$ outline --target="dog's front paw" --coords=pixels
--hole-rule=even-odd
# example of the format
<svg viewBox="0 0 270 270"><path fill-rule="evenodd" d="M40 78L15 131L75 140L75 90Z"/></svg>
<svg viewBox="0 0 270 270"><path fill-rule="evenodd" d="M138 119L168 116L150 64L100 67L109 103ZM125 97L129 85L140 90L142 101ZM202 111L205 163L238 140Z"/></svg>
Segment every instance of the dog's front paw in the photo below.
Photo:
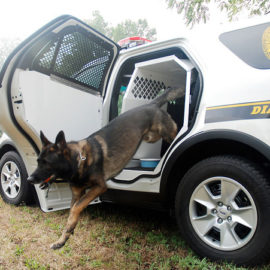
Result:
<svg viewBox="0 0 270 270"><path fill-rule="evenodd" d="M52 244L51 243L50 248L55 250L60 248L64 246L65 243L61 242L56 242Z"/></svg>

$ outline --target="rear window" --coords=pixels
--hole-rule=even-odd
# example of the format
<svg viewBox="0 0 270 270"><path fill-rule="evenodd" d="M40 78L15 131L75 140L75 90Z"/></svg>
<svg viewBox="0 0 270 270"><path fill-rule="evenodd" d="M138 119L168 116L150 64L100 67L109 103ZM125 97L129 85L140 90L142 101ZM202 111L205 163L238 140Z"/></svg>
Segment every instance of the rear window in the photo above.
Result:
<svg viewBox="0 0 270 270"><path fill-rule="evenodd" d="M82 30L73 31L72 27L67 31L56 39L51 41L43 47L39 53L35 57L31 69L47 74L53 74L76 83L89 87L94 90L101 92L102 90L104 78L112 60L113 54L113 50L112 46L106 44L103 40L99 39L94 35Z"/></svg>
<svg viewBox="0 0 270 270"><path fill-rule="evenodd" d="M221 34L219 38L222 43L236 55L247 64L255 68L260 69L270 69L270 23L266 23L258 25Z"/></svg>

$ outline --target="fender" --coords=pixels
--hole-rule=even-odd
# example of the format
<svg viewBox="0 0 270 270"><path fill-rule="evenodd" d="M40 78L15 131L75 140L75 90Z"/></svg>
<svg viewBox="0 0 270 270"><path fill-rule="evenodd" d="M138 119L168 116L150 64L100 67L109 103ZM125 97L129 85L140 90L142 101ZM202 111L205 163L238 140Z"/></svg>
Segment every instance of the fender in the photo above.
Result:
<svg viewBox="0 0 270 270"><path fill-rule="evenodd" d="M0 160L2 156L8 151L16 151L19 155L19 153L13 141L4 133L0 139Z"/></svg>
<svg viewBox="0 0 270 270"><path fill-rule="evenodd" d="M183 157L188 154L190 148L203 142L207 142L216 140L220 139L229 141L238 142L247 146L253 149L259 153L263 156L270 162L270 147L265 143L255 137L242 132L229 130L212 130L210 131L201 132L192 136L179 145L177 149L173 151L173 152L166 161L162 172L161 177L160 191L162 198L166 199L167 191L167 186L169 179L170 173L174 166L176 161L181 157ZM178 144L179 140L178 141L173 144Z"/></svg>

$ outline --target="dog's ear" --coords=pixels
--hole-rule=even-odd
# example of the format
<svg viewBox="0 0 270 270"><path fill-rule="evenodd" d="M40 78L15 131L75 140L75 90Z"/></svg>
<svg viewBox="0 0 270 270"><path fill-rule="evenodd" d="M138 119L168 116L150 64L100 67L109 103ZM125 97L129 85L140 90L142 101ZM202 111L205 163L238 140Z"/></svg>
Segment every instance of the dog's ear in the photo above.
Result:
<svg viewBox="0 0 270 270"><path fill-rule="evenodd" d="M47 146L48 144L52 144L51 143L45 136L41 130L40 133L40 137L43 147Z"/></svg>
<svg viewBox="0 0 270 270"><path fill-rule="evenodd" d="M66 147L66 143L65 136L63 131L60 131L57 136L55 142L56 145L61 149L65 148Z"/></svg>

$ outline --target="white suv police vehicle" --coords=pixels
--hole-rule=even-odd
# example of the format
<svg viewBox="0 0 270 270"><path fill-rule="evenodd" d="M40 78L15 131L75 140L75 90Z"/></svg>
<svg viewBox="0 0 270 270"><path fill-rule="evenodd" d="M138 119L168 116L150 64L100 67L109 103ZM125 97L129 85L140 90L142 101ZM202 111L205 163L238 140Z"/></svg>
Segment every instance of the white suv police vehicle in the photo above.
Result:
<svg viewBox="0 0 270 270"><path fill-rule="evenodd" d="M36 193L41 209L46 212L68 208L72 196L67 183L53 184L49 192L36 187L32 190L26 182L27 175L31 174L37 166L36 160L41 148L39 133L41 129L51 141L60 130L64 130L67 140L78 140L86 137L106 124L121 113L150 101L163 89L169 87L184 87L186 92L184 97L168 104L164 107L177 123L179 131L171 146L161 140L154 144L142 143L133 158L120 174L107 182L109 190L95 202L104 201L138 205L161 209L173 209L180 229L187 242L200 256L231 261L241 264L252 265L268 260L270 252L270 180L269 176L270 152L270 22L264 22L207 36L188 38L178 38L121 50L118 45L79 20L70 16L62 16L49 23L19 45L7 59L0 74L0 127L8 136L2 137L0 152L0 193L5 202L16 204L27 201Z"/></svg>

